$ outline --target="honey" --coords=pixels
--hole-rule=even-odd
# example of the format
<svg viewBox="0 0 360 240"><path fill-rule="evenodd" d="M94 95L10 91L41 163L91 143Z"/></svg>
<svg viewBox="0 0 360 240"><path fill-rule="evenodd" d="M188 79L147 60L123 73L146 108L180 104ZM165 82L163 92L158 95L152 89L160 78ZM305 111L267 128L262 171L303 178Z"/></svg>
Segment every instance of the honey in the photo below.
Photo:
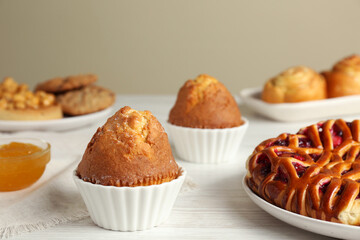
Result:
<svg viewBox="0 0 360 240"><path fill-rule="evenodd" d="M50 145L34 138L33 143L26 142L16 142L16 141L0 145L0 191L13 191L25 188L31 185L41 177L46 167L46 165L50 160ZM39 145L36 141L40 141Z"/></svg>

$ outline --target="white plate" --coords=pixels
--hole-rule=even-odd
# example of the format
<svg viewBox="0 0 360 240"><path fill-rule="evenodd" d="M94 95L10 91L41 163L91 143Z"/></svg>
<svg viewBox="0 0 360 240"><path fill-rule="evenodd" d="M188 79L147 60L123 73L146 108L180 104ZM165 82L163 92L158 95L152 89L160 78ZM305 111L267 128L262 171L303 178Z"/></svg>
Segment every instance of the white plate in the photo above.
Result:
<svg viewBox="0 0 360 240"><path fill-rule="evenodd" d="M112 109L111 107L104 110L97 112L79 116L67 117L60 119L51 120L33 121L10 121L0 120L0 131L14 131L37 130L59 131L63 131L82 127L103 119L111 113Z"/></svg>
<svg viewBox="0 0 360 240"><path fill-rule="evenodd" d="M306 120L320 118L326 118L335 116L360 113L360 103L360 95L347 96L320 100L297 103L288 103L272 104L262 101L260 97L262 89L260 88L250 88L248 89L244 89L240 92L240 96L244 103L256 112L267 117L278 121L289 122Z"/></svg>
<svg viewBox="0 0 360 240"><path fill-rule="evenodd" d="M323 235L343 239L360 239L360 226L354 226L337 223L329 222L308 217L304 216L285 210L267 202L251 191L251 189L246 185L245 176L242 183L245 191L253 202L261 208L273 216L289 224L302 229Z"/></svg>

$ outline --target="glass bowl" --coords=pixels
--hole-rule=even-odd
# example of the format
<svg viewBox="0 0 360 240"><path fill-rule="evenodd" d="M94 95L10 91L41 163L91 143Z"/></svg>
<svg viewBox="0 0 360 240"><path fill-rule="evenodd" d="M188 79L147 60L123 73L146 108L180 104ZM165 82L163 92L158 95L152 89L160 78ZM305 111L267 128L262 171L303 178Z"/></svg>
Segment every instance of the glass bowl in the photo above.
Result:
<svg viewBox="0 0 360 240"><path fill-rule="evenodd" d="M45 141L39 139L25 138L0 138L0 191L13 191L23 189L35 183L42 175L45 170L47 164L50 160L50 144Z"/></svg>

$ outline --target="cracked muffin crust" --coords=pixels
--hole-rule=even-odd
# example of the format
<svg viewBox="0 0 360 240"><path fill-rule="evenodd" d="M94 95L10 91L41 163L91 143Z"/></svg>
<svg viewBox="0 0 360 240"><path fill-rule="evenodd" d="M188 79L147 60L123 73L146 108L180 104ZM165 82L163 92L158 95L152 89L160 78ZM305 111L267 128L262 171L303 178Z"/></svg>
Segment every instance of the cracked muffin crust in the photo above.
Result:
<svg viewBox="0 0 360 240"><path fill-rule="evenodd" d="M194 80L190 80L186 81L179 91L175 104L171 110L169 116L169 123L175 125L184 127L216 129L221 128L230 128L240 126L243 122L241 119L241 114L236 102L232 95L222 83L210 76L205 74L201 74Z"/></svg>
<svg viewBox="0 0 360 240"><path fill-rule="evenodd" d="M155 117L148 111L137 111L127 106L121 109L108 119L106 123L101 127L96 132L89 143L80 163L77 169L77 175L83 180L96 184L116 186L120 187L125 186L131 187L140 186L146 186L168 182L178 177L179 173L179 168L172 154L167 134L164 129Z"/></svg>

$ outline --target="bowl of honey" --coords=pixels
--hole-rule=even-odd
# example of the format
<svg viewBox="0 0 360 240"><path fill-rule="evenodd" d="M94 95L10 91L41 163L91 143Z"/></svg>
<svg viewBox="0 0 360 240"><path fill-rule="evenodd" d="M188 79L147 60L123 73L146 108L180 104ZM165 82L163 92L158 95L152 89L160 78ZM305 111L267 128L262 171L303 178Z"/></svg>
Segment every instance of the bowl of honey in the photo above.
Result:
<svg viewBox="0 0 360 240"><path fill-rule="evenodd" d="M0 191L16 191L28 187L34 183L41 177L45 170L47 164L50 160L50 144L45 141L39 139L25 138L0 138Z"/></svg>

